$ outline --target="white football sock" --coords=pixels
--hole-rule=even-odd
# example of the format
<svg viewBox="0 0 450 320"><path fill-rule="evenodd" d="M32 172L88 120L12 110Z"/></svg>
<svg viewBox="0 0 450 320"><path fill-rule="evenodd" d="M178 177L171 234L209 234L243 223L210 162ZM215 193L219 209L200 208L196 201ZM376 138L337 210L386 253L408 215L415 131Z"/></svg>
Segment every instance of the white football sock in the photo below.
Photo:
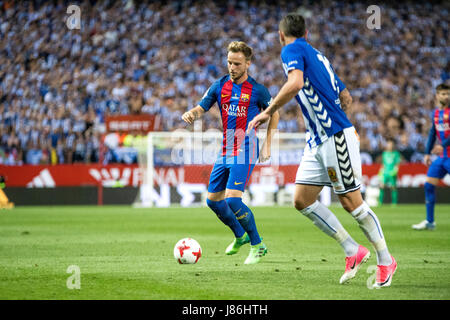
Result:
<svg viewBox="0 0 450 320"><path fill-rule="evenodd" d="M346 256L352 256L356 254L359 246L348 233L343 227L335 215L324 205L318 201L316 201L311 205L299 211L314 222L314 226L315 225L326 234L332 237L341 245L345 252Z"/></svg>
<svg viewBox="0 0 450 320"><path fill-rule="evenodd" d="M352 216L356 219L360 227L369 241L370 241L376 251L377 257L377 265L390 265L392 262L391 256L387 248L386 242L382 231L380 223L376 215L370 208L365 201L361 206L351 212Z"/></svg>

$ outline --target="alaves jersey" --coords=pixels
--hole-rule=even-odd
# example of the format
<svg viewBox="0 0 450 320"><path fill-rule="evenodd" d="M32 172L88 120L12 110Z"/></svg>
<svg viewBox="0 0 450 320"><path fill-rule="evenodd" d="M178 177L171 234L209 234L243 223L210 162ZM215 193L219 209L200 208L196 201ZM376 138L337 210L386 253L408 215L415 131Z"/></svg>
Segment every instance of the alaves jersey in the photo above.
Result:
<svg viewBox="0 0 450 320"><path fill-rule="evenodd" d="M319 145L339 131L352 126L341 106L339 98L339 93L346 87L334 71L328 59L319 51L306 42L305 38L298 38L294 42L283 47L281 54L283 66L286 76L291 70L296 69L303 71L304 83L303 87L295 97L300 106L303 114L305 125L307 129L306 138L307 142L310 147L314 147Z"/></svg>
<svg viewBox="0 0 450 320"><path fill-rule="evenodd" d="M255 81L252 77L248 76L248 79L239 85L232 82L228 74L212 84L201 100L198 104L207 112L217 101L221 114L224 136L222 146L222 156L236 156L243 152L249 153L255 157L254 153L258 153L258 143L256 134L252 140L246 133L248 123L263 110L269 106L271 100L271 96L267 88Z"/></svg>

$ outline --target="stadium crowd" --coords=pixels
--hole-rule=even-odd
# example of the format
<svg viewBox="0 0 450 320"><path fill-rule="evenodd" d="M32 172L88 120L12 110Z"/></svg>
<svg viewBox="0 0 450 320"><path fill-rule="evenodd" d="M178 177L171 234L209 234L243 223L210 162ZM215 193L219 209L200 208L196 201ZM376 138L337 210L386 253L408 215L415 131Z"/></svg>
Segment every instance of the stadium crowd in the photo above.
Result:
<svg viewBox="0 0 450 320"><path fill-rule="evenodd" d="M162 1L145 3L131 0L113 1L85 1L80 3L81 29L69 29L66 24L68 1L0 1L0 164L25 164L95 162L109 157L101 157L105 118L109 115L138 114L160 114L164 130L171 131L186 127L180 118L183 112L197 103L213 81L226 73L226 45L233 40L243 40L252 46L255 53L249 74L268 87L273 96L277 93L285 78L281 67L277 28L279 19L288 12L298 11L308 19L308 41L326 55L354 98L349 115L359 134L365 163L374 161L381 152L386 138L393 137L406 161L421 161L434 105L434 87L440 82L448 82L450 77L448 3L384 3L381 7L381 29L369 29L365 23L370 15L366 10L370 4L366 2L312 1L308 2L284 1ZM297 104L293 101L283 108L279 129L285 132L301 132L305 129ZM203 130L215 127L220 123L218 109L214 108L203 121Z"/></svg>

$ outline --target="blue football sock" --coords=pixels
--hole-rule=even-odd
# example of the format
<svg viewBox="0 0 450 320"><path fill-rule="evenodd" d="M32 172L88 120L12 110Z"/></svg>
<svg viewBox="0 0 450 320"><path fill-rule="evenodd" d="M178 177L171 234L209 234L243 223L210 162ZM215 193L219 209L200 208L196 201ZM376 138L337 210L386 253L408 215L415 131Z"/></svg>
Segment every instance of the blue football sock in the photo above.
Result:
<svg viewBox="0 0 450 320"><path fill-rule="evenodd" d="M434 217L435 197L435 187L434 185L427 182L426 182L424 188L425 186L425 195L426 209L427 221L431 223L434 222Z"/></svg>
<svg viewBox="0 0 450 320"><path fill-rule="evenodd" d="M236 238L240 238L244 235L245 231L241 225L236 218L233 212L225 200L217 201L213 201L207 198L207 204L216 214L219 219L232 230Z"/></svg>
<svg viewBox="0 0 450 320"><path fill-rule="evenodd" d="M243 203L241 198L237 197L230 197L225 199L231 209L234 213L237 219L242 226L248 234L250 238L251 245L255 245L260 243L261 239L259 235L257 230L255 221L254 216L251 210Z"/></svg>

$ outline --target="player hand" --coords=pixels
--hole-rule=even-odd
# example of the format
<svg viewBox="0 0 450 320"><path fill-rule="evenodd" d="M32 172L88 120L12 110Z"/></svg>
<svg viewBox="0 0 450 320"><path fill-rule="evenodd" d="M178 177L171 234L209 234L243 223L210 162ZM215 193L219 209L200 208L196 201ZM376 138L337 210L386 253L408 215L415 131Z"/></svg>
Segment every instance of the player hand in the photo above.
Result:
<svg viewBox="0 0 450 320"><path fill-rule="evenodd" d="M430 166L432 162L431 160L431 156L429 155L425 155L424 158L424 162L426 166Z"/></svg>
<svg viewBox="0 0 450 320"><path fill-rule="evenodd" d="M189 124L191 124L195 121L195 117L193 113L190 111L185 112L182 116L182 120Z"/></svg>
<svg viewBox="0 0 450 320"><path fill-rule="evenodd" d="M253 128L256 129L262 124L266 122L270 119L270 115L264 112L260 114L253 118L253 120L249 122L247 129L247 133L251 133L250 132Z"/></svg>
<svg viewBox="0 0 450 320"><path fill-rule="evenodd" d="M433 149L432 150L432 154L436 154L439 155L443 152L444 148L443 149L442 145L435 145Z"/></svg>

